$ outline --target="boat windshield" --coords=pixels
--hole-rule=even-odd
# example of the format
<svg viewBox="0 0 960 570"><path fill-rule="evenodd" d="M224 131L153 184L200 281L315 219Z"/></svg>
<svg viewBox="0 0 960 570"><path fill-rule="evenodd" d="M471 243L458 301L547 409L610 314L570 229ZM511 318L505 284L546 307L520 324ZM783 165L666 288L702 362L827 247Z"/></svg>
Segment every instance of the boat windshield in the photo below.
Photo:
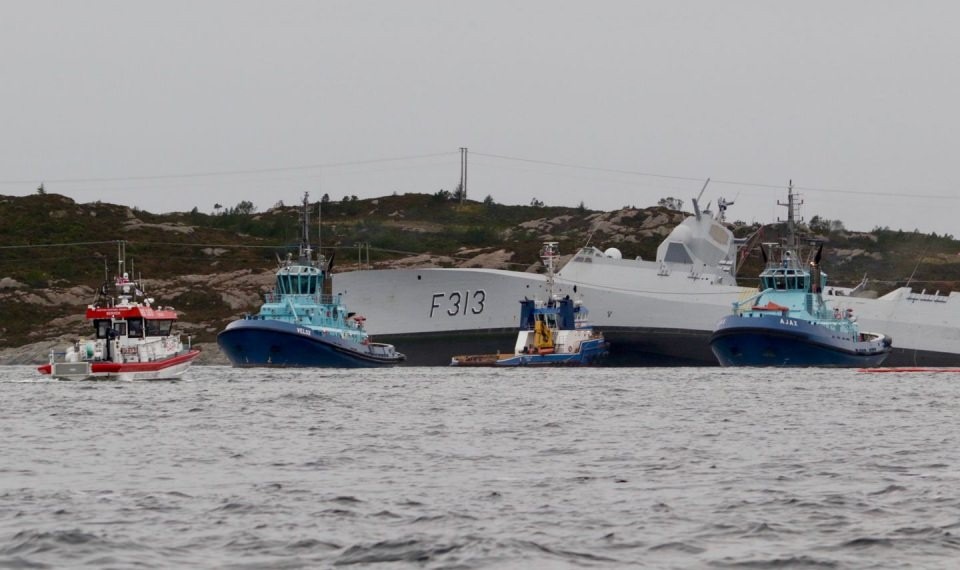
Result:
<svg viewBox="0 0 960 570"><path fill-rule="evenodd" d="M94 326L96 333L96 339L104 339L108 338L108 332L110 328L111 321L108 319L98 319L94 321Z"/></svg>
<svg viewBox="0 0 960 570"><path fill-rule="evenodd" d="M148 319L146 322L146 336L169 336L172 328L173 321L165 319L161 320Z"/></svg>
<svg viewBox="0 0 960 570"><path fill-rule="evenodd" d="M303 268L307 270L302 273L285 273L277 276L277 292L282 295L314 295L321 291L322 285L322 277L321 273L313 268Z"/></svg>
<svg viewBox="0 0 960 570"><path fill-rule="evenodd" d="M806 273L792 269L776 269L778 270L769 271L761 278L764 289L803 291L808 288L808 277Z"/></svg>
<svg viewBox="0 0 960 570"><path fill-rule="evenodd" d="M128 328L128 337L133 338L139 338L143 337L143 318L132 318L127 320Z"/></svg>

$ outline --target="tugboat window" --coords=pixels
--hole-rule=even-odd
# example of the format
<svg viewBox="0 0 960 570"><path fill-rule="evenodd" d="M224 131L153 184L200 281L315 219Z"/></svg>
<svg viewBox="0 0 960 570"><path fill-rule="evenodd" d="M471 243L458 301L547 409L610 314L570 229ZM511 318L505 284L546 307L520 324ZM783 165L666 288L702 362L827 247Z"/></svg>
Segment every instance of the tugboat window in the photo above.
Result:
<svg viewBox="0 0 960 570"><path fill-rule="evenodd" d="M108 332L110 328L110 320L95 320L94 325L96 333L96 338L101 339L107 338Z"/></svg>
<svg viewBox="0 0 960 570"><path fill-rule="evenodd" d="M172 324L172 320L146 320L146 336L169 336Z"/></svg>
<svg viewBox="0 0 960 570"><path fill-rule="evenodd" d="M143 319L136 318L138 319L128 319L128 336L131 338L139 338L143 337Z"/></svg>

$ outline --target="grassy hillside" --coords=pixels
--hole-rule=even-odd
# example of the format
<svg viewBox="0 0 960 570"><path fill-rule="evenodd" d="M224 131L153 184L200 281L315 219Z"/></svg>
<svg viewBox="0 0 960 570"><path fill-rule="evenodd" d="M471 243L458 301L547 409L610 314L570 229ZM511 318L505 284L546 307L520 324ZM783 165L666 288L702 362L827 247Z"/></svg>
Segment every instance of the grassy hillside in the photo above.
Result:
<svg viewBox="0 0 960 570"><path fill-rule="evenodd" d="M281 206L255 213L247 202L211 214L194 212L156 214L100 202L81 204L57 194L37 194L24 197L0 197L0 347L16 346L82 330L80 314L107 273L114 275L118 239L127 242L127 262L151 284L158 301L178 307L189 331L198 341L211 341L223 325L243 312L256 310L277 259L296 249L299 206ZM659 243L686 214L660 207L600 212L586 209L543 206L502 206L491 201L458 203L444 193L396 195L364 200L350 199L322 204L322 243L326 256L336 253L335 272L355 269L361 262L385 268L410 263L440 266L482 266L535 271L541 241L560 241L561 252L569 255L585 244L619 248L626 258L654 259ZM951 237L879 229L869 232L846 231L840 223L814 218L811 227L801 228L807 237L826 240L824 267L835 285L856 285L865 274L881 294L912 279L914 288L945 292L956 289L960 276L960 244ZM735 225L731 227L739 238L762 232L761 241L777 241L784 228ZM745 258L738 277L745 286L756 282L761 257L755 251ZM315 202L311 230L314 243L318 232Z"/></svg>

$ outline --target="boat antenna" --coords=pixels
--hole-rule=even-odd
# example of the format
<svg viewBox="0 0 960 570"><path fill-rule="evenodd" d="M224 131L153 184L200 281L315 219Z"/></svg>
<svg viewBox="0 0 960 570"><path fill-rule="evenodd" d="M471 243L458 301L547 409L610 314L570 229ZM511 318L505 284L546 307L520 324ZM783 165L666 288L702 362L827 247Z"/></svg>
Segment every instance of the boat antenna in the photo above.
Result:
<svg viewBox="0 0 960 570"><path fill-rule="evenodd" d="M309 192L305 192L303 199L303 203L300 216L301 226L301 232L300 230L301 239L299 256L301 261L311 261L312 251L309 242Z"/></svg>
<svg viewBox="0 0 960 570"><path fill-rule="evenodd" d="M785 203L778 201L777 204L788 208L787 222L788 228L787 247L793 249L797 249L796 223L802 221L799 215L799 209L803 202L798 194L793 193L792 178L788 186L788 201ZM781 221L778 217L778 221Z"/></svg>
<svg viewBox="0 0 960 570"><path fill-rule="evenodd" d="M707 178L700 192L696 198L692 200L695 215L698 222L701 218L701 212L699 208L699 202L710 181L710 178Z"/></svg>
<svg viewBox="0 0 960 570"><path fill-rule="evenodd" d="M910 276L906 282L905 287L909 287L915 275L924 259L924 255L920 255L918 259L916 264Z"/></svg>
<svg viewBox="0 0 960 570"><path fill-rule="evenodd" d="M546 281L547 287L548 303L553 297L555 261L559 258L559 253L558 242L544 242L541 252L541 258L547 271L547 277Z"/></svg>
<svg viewBox="0 0 960 570"><path fill-rule="evenodd" d="M587 238L587 239L583 247L585 248L588 247L597 228L595 226L591 231Z"/></svg>
<svg viewBox="0 0 960 570"><path fill-rule="evenodd" d="M125 258L125 243L122 239L117 241L118 247L118 268L117 277L120 278L124 273L123 269Z"/></svg>

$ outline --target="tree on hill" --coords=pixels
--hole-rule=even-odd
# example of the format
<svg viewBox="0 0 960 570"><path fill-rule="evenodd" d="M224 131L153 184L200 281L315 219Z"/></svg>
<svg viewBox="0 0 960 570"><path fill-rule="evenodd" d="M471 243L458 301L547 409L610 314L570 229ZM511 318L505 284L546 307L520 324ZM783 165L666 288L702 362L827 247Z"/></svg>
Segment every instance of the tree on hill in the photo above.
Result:
<svg viewBox="0 0 960 570"><path fill-rule="evenodd" d="M252 202L248 201L241 201L232 209L231 213L235 214L246 215L252 214L256 212L256 207Z"/></svg>

